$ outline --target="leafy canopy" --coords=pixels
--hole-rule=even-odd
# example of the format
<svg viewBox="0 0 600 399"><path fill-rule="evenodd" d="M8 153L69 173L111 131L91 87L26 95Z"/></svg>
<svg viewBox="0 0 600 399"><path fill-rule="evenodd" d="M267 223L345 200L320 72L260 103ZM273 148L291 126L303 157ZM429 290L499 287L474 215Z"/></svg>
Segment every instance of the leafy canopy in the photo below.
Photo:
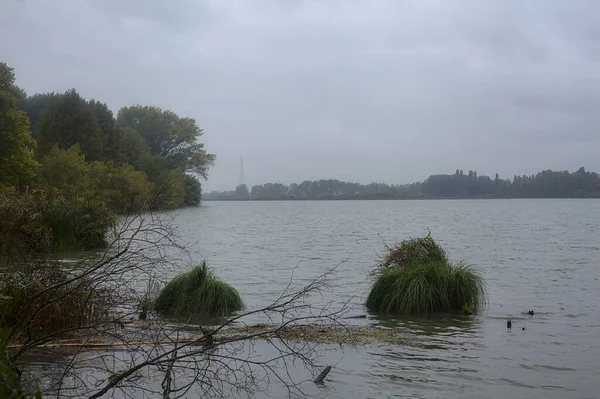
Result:
<svg viewBox="0 0 600 399"><path fill-rule="evenodd" d="M123 108L118 113L117 121L119 128L129 128L134 130L147 142L151 155L163 157L166 161L169 169L179 168L186 172L196 173L206 179L209 167L213 165L216 155L207 153L203 144L197 140L203 135L203 130L199 128L194 118L180 117L172 111L162 109L158 107L137 105Z"/></svg>
<svg viewBox="0 0 600 399"><path fill-rule="evenodd" d="M66 149L78 143L88 162L100 160L104 152L105 138L93 105L88 102L73 89L62 94L51 98L42 113L37 127L38 133L38 156L42 159L51 149L55 145L62 149Z"/></svg>
<svg viewBox="0 0 600 399"><path fill-rule="evenodd" d="M35 143L29 130L29 121L26 114L18 108L17 102L24 97L23 91L14 84L15 77L13 70L4 63L0 63L0 186L8 186L17 187L28 183L35 175L35 171L39 165L35 160L33 154Z"/></svg>

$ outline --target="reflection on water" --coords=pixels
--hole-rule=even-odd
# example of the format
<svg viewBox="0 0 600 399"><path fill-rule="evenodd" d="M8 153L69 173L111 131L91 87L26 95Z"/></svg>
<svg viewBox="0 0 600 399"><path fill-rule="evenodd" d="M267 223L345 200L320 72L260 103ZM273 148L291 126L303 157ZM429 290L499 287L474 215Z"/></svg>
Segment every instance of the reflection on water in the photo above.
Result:
<svg viewBox="0 0 600 399"><path fill-rule="evenodd" d="M294 267L294 287L299 287L339 263L331 288L320 300L338 305L348 302L352 305L352 314L365 314L363 304L369 289L368 270L382 250L382 236L387 242L426 233L427 229L447 248L452 259L465 259L484 271L488 287L489 305L472 316L446 315L431 317L386 317L370 315L365 319L347 320L353 323L400 329L414 339L410 345L379 344L357 349L324 345L319 348L319 364L335 365L324 386L302 385L307 397L348 398L386 398L409 397L438 398L595 398L600 390L597 372L600 356L599 280L600 200L461 200L457 201L389 201L211 202L200 208L183 210L176 220L197 259L205 259L221 278L237 287L250 309L267 305L287 286ZM288 392L274 382L269 392L272 398ZM273 349L256 342L256 352L265 355ZM165 279L184 269L183 263L180 269L163 270ZM300 366L294 373L300 379L310 376ZM505 328L508 317L514 322L511 330ZM527 314L529 309L535 309L534 317Z"/></svg>

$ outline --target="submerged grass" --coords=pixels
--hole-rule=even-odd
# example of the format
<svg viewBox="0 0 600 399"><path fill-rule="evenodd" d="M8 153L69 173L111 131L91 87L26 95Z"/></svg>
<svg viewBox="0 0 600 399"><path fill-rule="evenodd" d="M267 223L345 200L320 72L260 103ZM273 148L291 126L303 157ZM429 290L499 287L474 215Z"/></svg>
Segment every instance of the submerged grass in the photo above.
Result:
<svg viewBox="0 0 600 399"><path fill-rule="evenodd" d="M463 263L453 265L447 262L436 261L424 264L417 264L401 269L384 271L374 283L365 305L371 311L381 313L410 314L427 314L439 312L461 311L465 305L471 308L475 309L485 301L485 286L482 277L471 267Z"/></svg>
<svg viewBox="0 0 600 399"><path fill-rule="evenodd" d="M196 315L222 315L243 309L244 304L237 290L216 278L207 267L205 261L189 271L173 278L160 292L154 303L154 309L163 313L181 316Z"/></svg>

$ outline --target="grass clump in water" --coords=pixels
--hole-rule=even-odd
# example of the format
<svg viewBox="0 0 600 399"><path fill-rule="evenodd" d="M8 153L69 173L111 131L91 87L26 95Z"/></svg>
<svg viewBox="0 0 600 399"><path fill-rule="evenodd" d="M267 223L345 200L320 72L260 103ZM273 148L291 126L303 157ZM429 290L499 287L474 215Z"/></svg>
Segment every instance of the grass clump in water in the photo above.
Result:
<svg viewBox="0 0 600 399"><path fill-rule="evenodd" d="M388 248L387 265L378 269L378 276L371 289L365 305L369 311L380 313L407 314L427 314L439 312L450 312L461 311L465 308L474 309L485 302L485 284L483 278L470 266L462 262L455 264L449 262L443 249L428 235L428 237L408 240L393 248Z"/></svg>
<svg viewBox="0 0 600 399"><path fill-rule="evenodd" d="M392 247L386 246L386 253L380 260L371 274L378 275L387 270L392 270L401 269L416 264L423 264L433 262L440 262L447 263L448 259L445 251L439 244L435 242L430 233L426 236L404 240Z"/></svg>
<svg viewBox="0 0 600 399"><path fill-rule="evenodd" d="M196 266L189 271L179 275L172 279L160 292L154 303L154 309L163 313L180 316L197 315L223 315L243 309L244 305L238 291L215 277L210 269L206 265L206 261L200 265Z"/></svg>

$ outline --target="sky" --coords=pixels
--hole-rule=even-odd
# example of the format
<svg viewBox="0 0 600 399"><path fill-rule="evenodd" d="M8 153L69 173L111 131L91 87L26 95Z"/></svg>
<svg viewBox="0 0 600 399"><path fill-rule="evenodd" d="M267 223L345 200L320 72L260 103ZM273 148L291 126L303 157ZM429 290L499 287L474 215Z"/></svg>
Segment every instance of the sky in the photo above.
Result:
<svg viewBox="0 0 600 399"><path fill-rule="evenodd" d="M600 0L515 0L493 1L469 0L211 0L0 0L0 60L15 68L17 84L30 94L76 88L82 96L103 101L116 113L120 107L136 104L159 106L195 118L204 131L202 139L208 151L218 156L203 190L233 189L240 181L240 160L243 156L245 183L250 186L270 182L288 183L330 178L365 183L376 181L397 184L423 180L432 174L453 173L457 169L510 178L515 174L532 174L544 169L575 170L582 166L600 173Z"/></svg>

